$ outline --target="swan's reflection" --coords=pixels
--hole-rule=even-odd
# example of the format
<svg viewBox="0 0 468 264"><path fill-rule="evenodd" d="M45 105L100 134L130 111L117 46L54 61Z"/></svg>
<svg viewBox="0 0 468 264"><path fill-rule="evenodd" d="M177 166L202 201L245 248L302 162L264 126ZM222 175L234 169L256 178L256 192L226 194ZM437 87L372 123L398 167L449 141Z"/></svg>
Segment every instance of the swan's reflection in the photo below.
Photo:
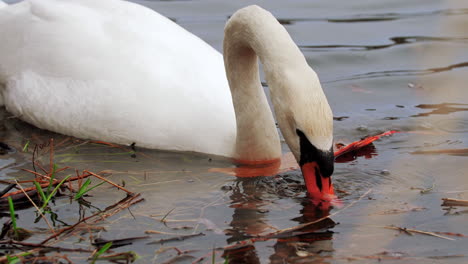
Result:
<svg viewBox="0 0 468 264"><path fill-rule="evenodd" d="M271 198L278 199L278 193L272 195L272 192L280 192L283 184L271 184L276 187L271 188L268 183L273 182L272 178L252 178L248 179L244 178L238 180L232 191L231 200L231 206L234 210L232 220L230 224L231 228L226 233L230 236L226 241L230 244L250 238L254 238L259 235L263 235L276 231L268 223L268 211L262 207L271 202ZM306 260L312 261L322 257L323 255L333 251L331 239L334 232L328 230L336 224L331 219L327 219L299 230L283 233L274 237L275 243L273 247L274 253L269 257L270 263L291 263L302 262ZM229 263L261 263L260 258L255 247L257 243L263 243L260 241L225 251L223 256L229 260ZM302 207L300 216L292 219L300 224L311 222L325 216L330 215L328 211L318 210L308 199L302 198L294 198Z"/></svg>

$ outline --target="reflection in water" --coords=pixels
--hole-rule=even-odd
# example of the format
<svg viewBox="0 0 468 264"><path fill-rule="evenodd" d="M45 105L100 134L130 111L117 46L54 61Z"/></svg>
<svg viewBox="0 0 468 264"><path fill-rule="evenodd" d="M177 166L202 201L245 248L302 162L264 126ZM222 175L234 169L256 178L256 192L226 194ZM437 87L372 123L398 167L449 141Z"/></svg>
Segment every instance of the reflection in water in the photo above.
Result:
<svg viewBox="0 0 468 264"><path fill-rule="evenodd" d="M236 184L230 197L231 201L230 208L234 208L233 218L231 224L232 229L228 230L229 235L232 236L226 241L229 243L233 243L237 241L249 238L269 230L265 216L265 214L261 207L268 202L262 199L262 195L264 191L260 184L256 184L255 179L240 179Z"/></svg>
<svg viewBox="0 0 468 264"><path fill-rule="evenodd" d="M418 117L429 116L435 114L448 114L461 111L468 111L468 104L452 103L442 103L440 104L420 104L415 106L415 107L423 109L435 109L430 112L415 114L417 115L413 115L410 117Z"/></svg>
<svg viewBox="0 0 468 264"><path fill-rule="evenodd" d="M328 256L334 251L332 241L333 231L328 230L337 224L329 218L326 219L315 224L296 231L285 234L278 238L276 243L274 246L275 251L273 255L270 256L271 263L304 263L304 261L316 261L323 257ZM292 219L300 224L308 223L329 215L329 211L323 211L314 206L310 201L304 200L301 204L304 206L299 217Z"/></svg>
<svg viewBox="0 0 468 264"><path fill-rule="evenodd" d="M230 244L247 239L255 239L259 235L263 235L277 231L268 224L268 210L263 209L269 202L268 200L269 192L277 192L273 188L265 187L268 185L260 184L258 179L240 179L232 191L230 208L234 208L232 220L230 224L231 228L225 232L230 237L226 240ZM275 239L274 252L269 258L271 263L291 263L302 262L308 259L312 261L322 257L329 252L333 252L331 239L334 232L327 230L336 224L328 218L313 225L308 226L298 230L282 233L278 235L271 236L270 239ZM229 263L261 263L256 251L255 243L249 243L242 246L224 251L223 257L229 259ZM307 199L302 199L298 201L303 207L301 210L301 215L291 220L298 222L298 224L309 223L325 216L329 215L329 211L320 210ZM275 193L277 197L281 193ZM279 190L281 187L276 186Z"/></svg>

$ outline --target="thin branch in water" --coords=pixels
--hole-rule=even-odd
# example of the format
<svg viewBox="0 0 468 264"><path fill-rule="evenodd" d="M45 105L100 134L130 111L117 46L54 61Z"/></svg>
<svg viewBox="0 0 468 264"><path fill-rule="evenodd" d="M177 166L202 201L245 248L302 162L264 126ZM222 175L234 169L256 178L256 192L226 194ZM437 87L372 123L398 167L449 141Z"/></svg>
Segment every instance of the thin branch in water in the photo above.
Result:
<svg viewBox="0 0 468 264"><path fill-rule="evenodd" d="M27 169L23 168L21 170L31 173L42 178L49 178L49 177L43 174Z"/></svg>
<svg viewBox="0 0 468 264"><path fill-rule="evenodd" d="M1 197L5 194L7 193L12 189L16 187L16 183L9 183L7 187L0 192L0 197Z"/></svg>
<svg viewBox="0 0 468 264"><path fill-rule="evenodd" d="M175 210L175 207L173 208L166 213L163 217L164 218L160 218L162 219L159 221L164 223L167 216L174 210Z"/></svg>
<svg viewBox="0 0 468 264"><path fill-rule="evenodd" d="M145 231L145 234L156 234L169 235L180 236L185 234L174 233L168 232L166 232L154 230L149 230Z"/></svg>
<svg viewBox="0 0 468 264"><path fill-rule="evenodd" d="M47 219L43 214L40 209L34 202L23 188L17 181L16 183L21 190L34 207L44 220L48 226L53 235L55 232L53 228Z"/></svg>
<svg viewBox="0 0 468 264"><path fill-rule="evenodd" d="M390 226L384 226L384 228L389 229L397 230L405 233L409 235L412 235L412 233L416 233L421 234L432 236L448 240L450 240L454 241L455 239L439 235L433 232L422 231L420 230L410 229L402 227Z"/></svg>
<svg viewBox="0 0 468 264"><path fill-rule="evenodd" d="M129 194L133 194L133 192L131 192L120 186L105 178L99 175L89 171L85 170L83 171L87 173L88 173L104 181L105 181L110 184L117 188L126 192Z"/></svg>
<svg viewBox="0 0 468 264"><path fill-rule="evenodd" d="M71 177L66 180L69 181L73 181L78 180L81 178L85 178L91 176L91 174L83 174L83 175L76 177ZM17 191L8 193L3 195L1 198L5 198L6 197L16 195L23 192L20 190ZM31 191L36 190L36 187L29 187L24 189L27 192ZM43 183L39 185L44 188L50 185L48 184L50 183ZM59 182L60 181L57 181L57 185Z"/></svg>
<svg viewBox="0 0 468 264"><path fill-rule="evenodd" d="M96 213L90 216L84 218L79 221L73 225L64 228L60 230L54 235L50 236L41 242L40 244L45 244L50 240L57 237L66 232L72 230L77 226L82 223L99 216L100 217L96 219L92 222L96 223L103 220L108 217L115 214L128 207L139 202L143 201L144 199L134 200L140 196L140 194L134 194L136 195L129 196L108 207L102 211ZM103 214L113 209L115 209L114 211L107 214ZM117 206L121 205L120 207ZM117 209L114 208L118 207Z"/></svg>
<svg viewBox="0 0 468 264"><path fill-rule="evenodd" d="M119 247L131 244L136 241L150 238L150 236L142 236L138 237L131 237L119 239L112 239L110 240L97 238L93 243L92 241L92 245L99 248L110 242L112 243L111 248Z"/></svg>
<svg viewBox="0 0 468 264"><path fill-rule="evenodd" d="M182 235L165 239L162 239L155 241L147 243L147 245L156 244L163 244L168 242L177 241L182 241L191 238L201 236L205 236L205 234L203 233L196 233L198 234L194 234Z"/></svg>
<svg viewBox="0 0 468 264"><path fill-rule="evenodd" d="M39 248L52 250L70 252L92 252L93 250L78 248L67 248L51 246L43 245L41 244L24 242L20 241L9 240L7 241L0 241L0 245L17 245L30 248Z"/></svg>
<svg viewBox="0 0 468 264"><path fill-rule="evenodd" d="M50 158L49 169L49 173L52 173L53 171L54 162L53 164L54 153L54 141L52 137L49 142L50 142Z"/></svg>

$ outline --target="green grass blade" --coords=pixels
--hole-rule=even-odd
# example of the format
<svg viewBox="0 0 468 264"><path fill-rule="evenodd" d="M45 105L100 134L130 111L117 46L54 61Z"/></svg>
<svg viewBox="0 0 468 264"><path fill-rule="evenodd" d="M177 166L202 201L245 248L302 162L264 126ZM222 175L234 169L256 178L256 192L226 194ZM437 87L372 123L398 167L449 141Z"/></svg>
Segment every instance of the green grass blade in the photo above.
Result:
<svg viewBox="0 0 468 264"><path fill-rule="evenodd" d="M217 263L215 261L216 256L215 249L213 246L212 253L212 264L213 264Z"/></svg>
<svg viewBox="0 0 468 264"><path fill-rule="evenodd" d="M107 251L112 245L112 242L109 242L107 243L97 251L93 257L93 259L91 263L92 264L94 264L99 257L101 255Z"/></svg>
<svg viewBox="0 0 468 264"><path fill-rule="evenodd" d="M75 200L81 198L82 195L86 193L86 189L89 184L91 183L91 179L88 178L85 182L80 188L76 194L74 198Z"/></svg>
<svg viewBox="0 0 468 264"><path fill-rule="evenodd" d="M15 264L20 262L20 258L16 256L11 256L7 255L6 258L7 256L7 263L10 264Z"/></svg>
<svg viewBox="0 0 468 264"><path fill-rule="evenodd" d="M32 254L32 252L25 252L18 254L15 256L6 255L7 261L8 264L13 264L20 263L21 259L20 260L19 256L24 257Z"/></svg>
<svg viewBox="0 0 468 264"><path fill-rule="evenodd" d="M80 188L75 196L75 199L77 199L81 197L85 192L87 187L91 182L91 179L88 178L85 182Z"/></svg>
<svg viewBox="0 0 468 264"><path fill-rule="evenodd" d="M53 190L46 198L46 201L45 199L44 203L40 209L42 210L43 209L47 206L52 197L56 194L57 191L60 187L67 179L71 177L71 175L67 175ZM51 185L47 186L50 187L50 186Z"/></svg>
<svg viewBox="0 0 468 264"><path fill-rule="evenodd" d="M88 192L92 190L97 187L98 187L106 182L104 181L102 181L102 182L92 187L91 187L87 190L85 191Z"/></svg>
<svg viewBox="0 0 468 264"><path fill-rule="evenodd" d="M8 196L8 201L9 207L11 218L12 223L14 232L16 237L18 237L18 233L16 220L15 211L12 198L10 197L12 196Z"/></svg>
<svg viewBox="0 0 468 264"><path fill-rule="evenodd" d="M105 183L105 181L102 181L102 182L98 184L87 189L80 188L79 192L75 195L75 200L80 198L86 193L94 189L95 188L96 188Z"/></svg>
<svg viewBox="0 0 468 264"><path fill-rule="evenodd" d="M42 201L45 201L46 199L46 197L41 186L40 185L37 181L35 181L33 182L40 196Z"/></svg>
<svg viewBox="0 0 468 264"><path fill-rule="evenodd" d="M28 140L25 144L22 150L23 152L27 152L29 147L30 141Z"/></svg>

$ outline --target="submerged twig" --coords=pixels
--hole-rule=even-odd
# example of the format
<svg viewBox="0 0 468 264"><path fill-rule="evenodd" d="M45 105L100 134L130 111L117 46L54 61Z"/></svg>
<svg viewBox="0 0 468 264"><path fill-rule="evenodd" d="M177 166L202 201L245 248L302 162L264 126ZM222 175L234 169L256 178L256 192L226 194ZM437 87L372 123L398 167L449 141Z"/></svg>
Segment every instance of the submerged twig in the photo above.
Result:
<svg viewBox="0 0 468 264"><path fill-rule="evenodd" d="M73 252L92 252L93 250L86 249L80 248L67 248L52 246L45 245L41 244L24 242L12 240L2 240L4 241L0 241L0 245L17 245L25 247L37 249L38 248L39 248L58 251Z"/></svg>
<svg viewBox="0 0 468 264"><path fill-rule="evenodd" d="M83 171L87 173L88 173L104 181L105 181L110 184L117 188L126 192L129 194L133 194L133 192L131 192L124 188L103 177L99 175L89 171L85 170Z"/></svg>
<svg viewBox="0 0 468 264"><path fill-rule="evenodd" d="M168 232L166 232L154 230L147 230L146 229L145 234L155 234L170 235L178 236L181 235L185 235L183 234Z"/></svg>
<svg viewBox="0 0 468 264"><path fill-rule="evenodd" d="M410 152L410 154L440 154L459 155L467 155L468 153L468 149L466 148L462 149L448 149L430 150L425 150Z"/></svg>
<svg viewBox="0 0 468 264"><path fill-rule="evenodd" d="M143 199L134 200L140 196L140 194L134 194L136 195L129 196L108 207L102 211L96 213L90 216L84 218L79 221L73 225L64 228L60 230L55 234L43 240L40 244L45 244L50 240L57 237L66 232L73 229L78 225L91 219L96 217L100 217L92 222L96 223L110 216L115 214L128 207L139 202L145 200ZM113 209L115 209L113 212L109 212ZM121 207L117 206L122 205ZM117 209L114 208L118 207Z"/></svg>
<svg viewBox="0 0 468 264"><path fill-rule="evenodd" d="M16 187L16 183L9 183L9 184L5 189L0 192L0 197L1 197L5 194L7 193L12 189Z"/></svg>
<svg viewBox="0 0 468 264"><path fill-rule="evenodd" d="M165 222L166 217L174 210L175 210L175 207L173 208L166 213L160 221L161 222Z"/></svg>
<svg viewBox="0 0 468 264"><path fill-rule="evenodd" d="M435 186L435 183L433 183L431 187L420 190L420 193L423 194L428 193L434 190Z"/></svg>
<svg viewBox="0 0 468 264"><path fill-rule="evenodd" d="M15 180L18 186L27 198L35 208L37 211L41 216L44 220L48 226L50 230L54 235L55 233L53 228L47 219L42 212L42 211L34 202L23 188L19 183Z"/></svg>
<svg viewBox="0 0 468 264"><path fill-rule="evenodd" d="M53 173L53 169L54 165L53 161L54 153L54 141L52 137L49 142L50 142L50 152L49 150L50 158L49 169L49 173Z"/></svg>
<svg viewBox="0 0 468 264"><path fill-rule="evenodd" d="M112 254L104 255L102 255L96 258L95 260L106 260L110 262L119 263L123 263L121 262L117 262L120 261L118 260L125 261L125 263L133 263L138 257L138 256L135 252L131 251L127 252L124 252Z"/></svg>
<svg viewBox="0 0 468 264"><path fill-rule="evenodd" d="M97 238L92 244L92 245L97 247L101 247L110 242L112 243L111 247L109 248L113 248L131 244L135 241L139 240L146 239L150 238L150 236L140 236L138 237L132 237L117 239L113 239L109 240L105 239L101 239Z"/></svg>
<svg viewBox="0 0 468 264"><path fill-rule="evenodd" d="M170 259L165 261L166 262L162 262L162 264L169 264L180 263L184 261L185 260L194 259L195 257L191 255L187 254L179 254Z"/></svg>
<svg viewBox="0 0 468 264"><path fill-rule="evenodd" d="M435 183L433 183L431 187L426 188L416 187L410 187L411 190L419 190L421 194L425 194L430 192L434 190L435 186Z"/></svg>
<svg viewBox="0 0 468 264"><path fill-rule="evenodd" d="M163 239L162 239L155 241L147 243L148 245L155 244L161 244L174 241L181 241L186 240L186 239L195 237L200 236L205 236L205 234L200 232L201 233L194 234L180 235L180 236Z"/></svg>
<svg viewBox="0 0 468 264"><path fill-rule="evenodd" d="M384 226L384 228L389 229L398 230L407 234L412 235L411 233L415 233L427 235L436 237L448 240L455 240L455 239L439 235L433 232L423 231L414 229L410 229L402 227L390 226Z"/></svg>
<svg viewBox="0 0 468 264"><path fill-rule="evenodd" d="M66 180L67 182L70 181L74 181L91 176L93 174L84 174L77 177L71 177ZM3 195L1 198L5 198L6 197L11 196L22 193L21 189L17 191L8 193ZM27 187L29 188L24 188L24 192L25 190L27 192L36 190L36 187ZM40 186L44 188L49 186L51 184L47 183L40 184ZM57 182L52 184L55 185L59 183L59 181L55 181Z"/></svg>

